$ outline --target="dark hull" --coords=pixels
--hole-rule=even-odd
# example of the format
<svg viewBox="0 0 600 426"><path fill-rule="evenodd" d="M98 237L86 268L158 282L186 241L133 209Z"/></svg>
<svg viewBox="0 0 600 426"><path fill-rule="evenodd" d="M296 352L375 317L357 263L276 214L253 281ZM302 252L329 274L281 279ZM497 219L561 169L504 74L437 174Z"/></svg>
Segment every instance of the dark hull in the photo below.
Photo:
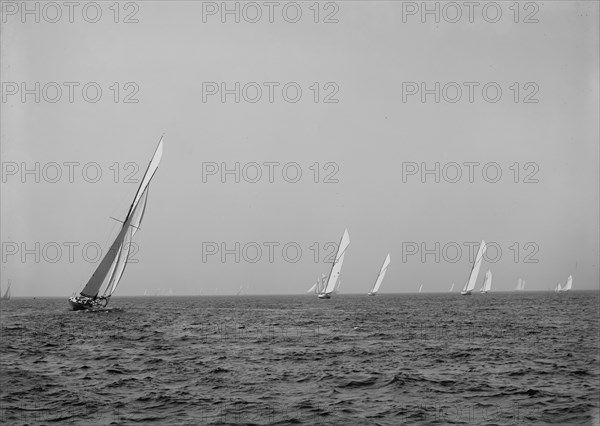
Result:
<svg viewBox="0 0 600 426"><path fill-rule="evenodd" d="M78 310L82 310L101 309L106 307L108 303L108 298L103 297L95 298L94 299L80 296L71 296L68 300L72 310L76 311Z"/></svg>
<svg viewBox="0 0 600 426"><path fill-rule="evenodd" d="M80 310L84 310L91 309L91 306L85 305L77 302L73 300L69 299L69 303L71 307L71 309L75 311Z"/></svg>
<svg viewBox="0 0 600 426"><path fill-rule="evenodd" d="M331 298L330 294L319 294L318 297L320 299L329 299Z"/></svg>

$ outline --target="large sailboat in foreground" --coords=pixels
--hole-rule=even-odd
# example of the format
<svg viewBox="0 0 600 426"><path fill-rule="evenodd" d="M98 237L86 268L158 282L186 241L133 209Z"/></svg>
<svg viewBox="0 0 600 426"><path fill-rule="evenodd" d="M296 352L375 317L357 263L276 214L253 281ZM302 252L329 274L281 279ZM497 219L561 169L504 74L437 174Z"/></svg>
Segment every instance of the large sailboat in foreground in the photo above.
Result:
<svg viewBox="0 0 600 426"><path fill-rule="evenodd" d="M469 279L461 291L461 295L471 295L471 292L474 290L477 279L478 274L483 260L483 256L487 248L485 241L482 240L479 248L470 274Z"/></svg>
<svg viewBox="0 0 600 426"><path fill-rule="evenodd" d="M331 294L339 287L337 284L343 263L346 250L350 242L349 235L346 228L340 242L326 285L318 295L318 298L323 299L327 299L331 298Z"/></svg>
<svg viewBox="0 0 600 426"><path fill-rule="evenodd" d="M492 275L491 270L488 269L485 276L484 282L479 292L485 294L491 291Z"/></svg>
<svg viewBox="0 0 600 426"><path fill-rule="evenodd" d="M390 255L389 252L382 266L375 282L371 290L367 295L370 296L375 296L381 285L385 276L388 267L390 263Z"/></svg>
<svg viewBox="0 0 600 426"><path fill-rule="evenodd" d="M143 218L149 190L149 184L157 169L163 153L163 138L162 136L148 166L118 235L79 295L74 295L69 298L69 304L73 310L82 310L106 307L110 298L115 291L123 274L127 262L133 236L138 230ZM103 293L99 296L102 285L105 284Z"/></svg>

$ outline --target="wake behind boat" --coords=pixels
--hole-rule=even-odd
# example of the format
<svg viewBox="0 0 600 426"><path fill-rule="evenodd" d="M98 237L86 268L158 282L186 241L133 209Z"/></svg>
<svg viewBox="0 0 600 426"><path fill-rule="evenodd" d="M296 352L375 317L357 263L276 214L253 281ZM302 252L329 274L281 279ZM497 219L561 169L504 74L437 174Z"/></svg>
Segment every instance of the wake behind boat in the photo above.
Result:
<svg viewBox="0 0 600 426"><path fill-rule="evenodd" d="M126 266L133 236L138 230L143 218L149 190L149 184L157 169L161 159L163 150L163 136L161 138L146 171L118 235L98 266L79 295L73 295L68 299L72 310L83 310L105 308L119 283ZM103 294L99 296L100 289L106 281L106 285Z"/></svg>
<svg viewBox="0 0 600 426"><path fill-rule="evenodd" d="M471 295L471 293L475 287L476 282L480 267L483 260L483 256L487 248L485 242L486 241L482 241L479 248L470 274L469 279L461 292L461 295Z"/></svg>
<svg viewBox="0 0 600 426"><path fill-rule="evenodd" d="M327 283L322 291L318 295L319 299L331 299L331 294L339 288L338 281L341 270L343 263L346 250L350 242L349 235L346 228L341 240L328 278Z"/></svg>

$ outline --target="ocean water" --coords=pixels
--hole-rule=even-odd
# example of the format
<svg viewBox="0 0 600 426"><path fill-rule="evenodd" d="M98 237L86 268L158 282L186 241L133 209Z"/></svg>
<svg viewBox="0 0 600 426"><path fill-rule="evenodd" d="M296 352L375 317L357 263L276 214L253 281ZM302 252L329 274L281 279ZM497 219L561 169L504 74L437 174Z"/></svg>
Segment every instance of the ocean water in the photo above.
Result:
<svg viewBox="0 0 600 426"><path fill-rule="evenodd" d="M169 297L114 298L105 312L69 312L66 299L15 299L1 304L0 375L0 424L184 424L303 424L344 425L519 424L599 425L600 370L599 292L543 293L479 293L468 298L455 294L380 295L373 297L343 294L326 301L309 296Z"/></svg>

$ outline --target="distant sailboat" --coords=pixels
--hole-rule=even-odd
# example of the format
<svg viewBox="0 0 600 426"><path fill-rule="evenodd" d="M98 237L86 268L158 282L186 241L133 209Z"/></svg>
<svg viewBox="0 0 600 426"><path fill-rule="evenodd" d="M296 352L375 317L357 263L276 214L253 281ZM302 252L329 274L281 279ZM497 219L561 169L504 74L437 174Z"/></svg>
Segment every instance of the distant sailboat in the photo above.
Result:
<svg viewBox="0 0 600 426"><path fill-rule="evenodd" d="M308 293L312 293L317 294L321 293L324 286L326 275L322 274L321 278L317 278L315 284L306 292Z"/></svg>
<svg viewBox="0 0 600 426"><path fill-rule="evenodd" d="M91 277L79 295L74 295L69 298L69 302L73 310L81 310L106 307L110 298L115 291L126 267L132 240L142 221L145 210L149 189L149 184L157 169L161 159L163 150L163 139L162 136L148 166L118 235ZM100 289L106 281L106 285L103 294L99 296Z"/></svg>
<svg viewBox="0 0 600 426"><path fill-rule="evenodd" d="M341 280L342 282L341 277L338 281L338 282L334 291L334 294L339 294L339 290L341 285Z"/></svg>
<svg viewBox="0 0 600 426"><path fill-rule="evenodd" d="M454 288L454 284L455 285L453 282L449 291L450 292L452 292Z"/></svg>
<svg viewBox="0 0 600 426"><path fill-rule="evenodd" d="M374 284L371 290L368 294L368 296L375 296L377 293L382 283L390 263L390 254L388 253L387 257L386 257L378 275Z"/></svg>
<svg viewBox="0 0 600 426"><path fill-rule="evenodd" d="M329 299L336 288L337 281L338 281L341 270L343 263L346 250L349 245L350 241L349 236L347 229L346 229L339 244L337 252L329 275L327 281L327 283L320 293L317 295L321 299Z"/></svg>
<svg viewBox="0 0 600 426"><path fill-rule="evenodd" d="M10 300L11 296L10 290L11 284L11 282L9 278L7 286L7 290L5 291L4 295L1 296L1 300Z"/></svg>
<svg viewBox="0 0 600 426"><path fill-rule="evenodd" d="M492 275L491 270L487 269L489 270L486 273L483 285L481 289L480 288L480 293L487 294L491 289Z"/></svg>
<svg viewBox="0 0 600 426"><path fill-rule="evenodd" d="M562 290L564 292L570 291L572 288L572 276L570 275L567 280L566 284Z"/></svg>
<svg viewBox="0 0 600 426"><path fill-rule="evenodd" d="M419 288L418 293L421 293L423 288L423 287L422 283Z"/></svg>
<svg viewBox="0 0 600 426"><path fill-rule="evenodd" d="M562 288L559 282L556 288L555 287L555 292L567 292L571 290L572 288L572 275L570 275L567 280L566 284Z"/></svg>
<svg viewBox="0 0 600 426"><path fill-rule="evenodd" d="M477 279L478 273L483 260L483 256L487 248L485 243L486 242L482 240L479 248L470 274L469 279L461 291L461 295L471 295L471 292L474 290Z"/></svg>
<svg viewBox="0 0 600 426"><path fill-rule="evenodd" d="M517 291L524 291L525 289L525 280L522 280L520 277L518 280L517 287L514 289Z"/></svg>

